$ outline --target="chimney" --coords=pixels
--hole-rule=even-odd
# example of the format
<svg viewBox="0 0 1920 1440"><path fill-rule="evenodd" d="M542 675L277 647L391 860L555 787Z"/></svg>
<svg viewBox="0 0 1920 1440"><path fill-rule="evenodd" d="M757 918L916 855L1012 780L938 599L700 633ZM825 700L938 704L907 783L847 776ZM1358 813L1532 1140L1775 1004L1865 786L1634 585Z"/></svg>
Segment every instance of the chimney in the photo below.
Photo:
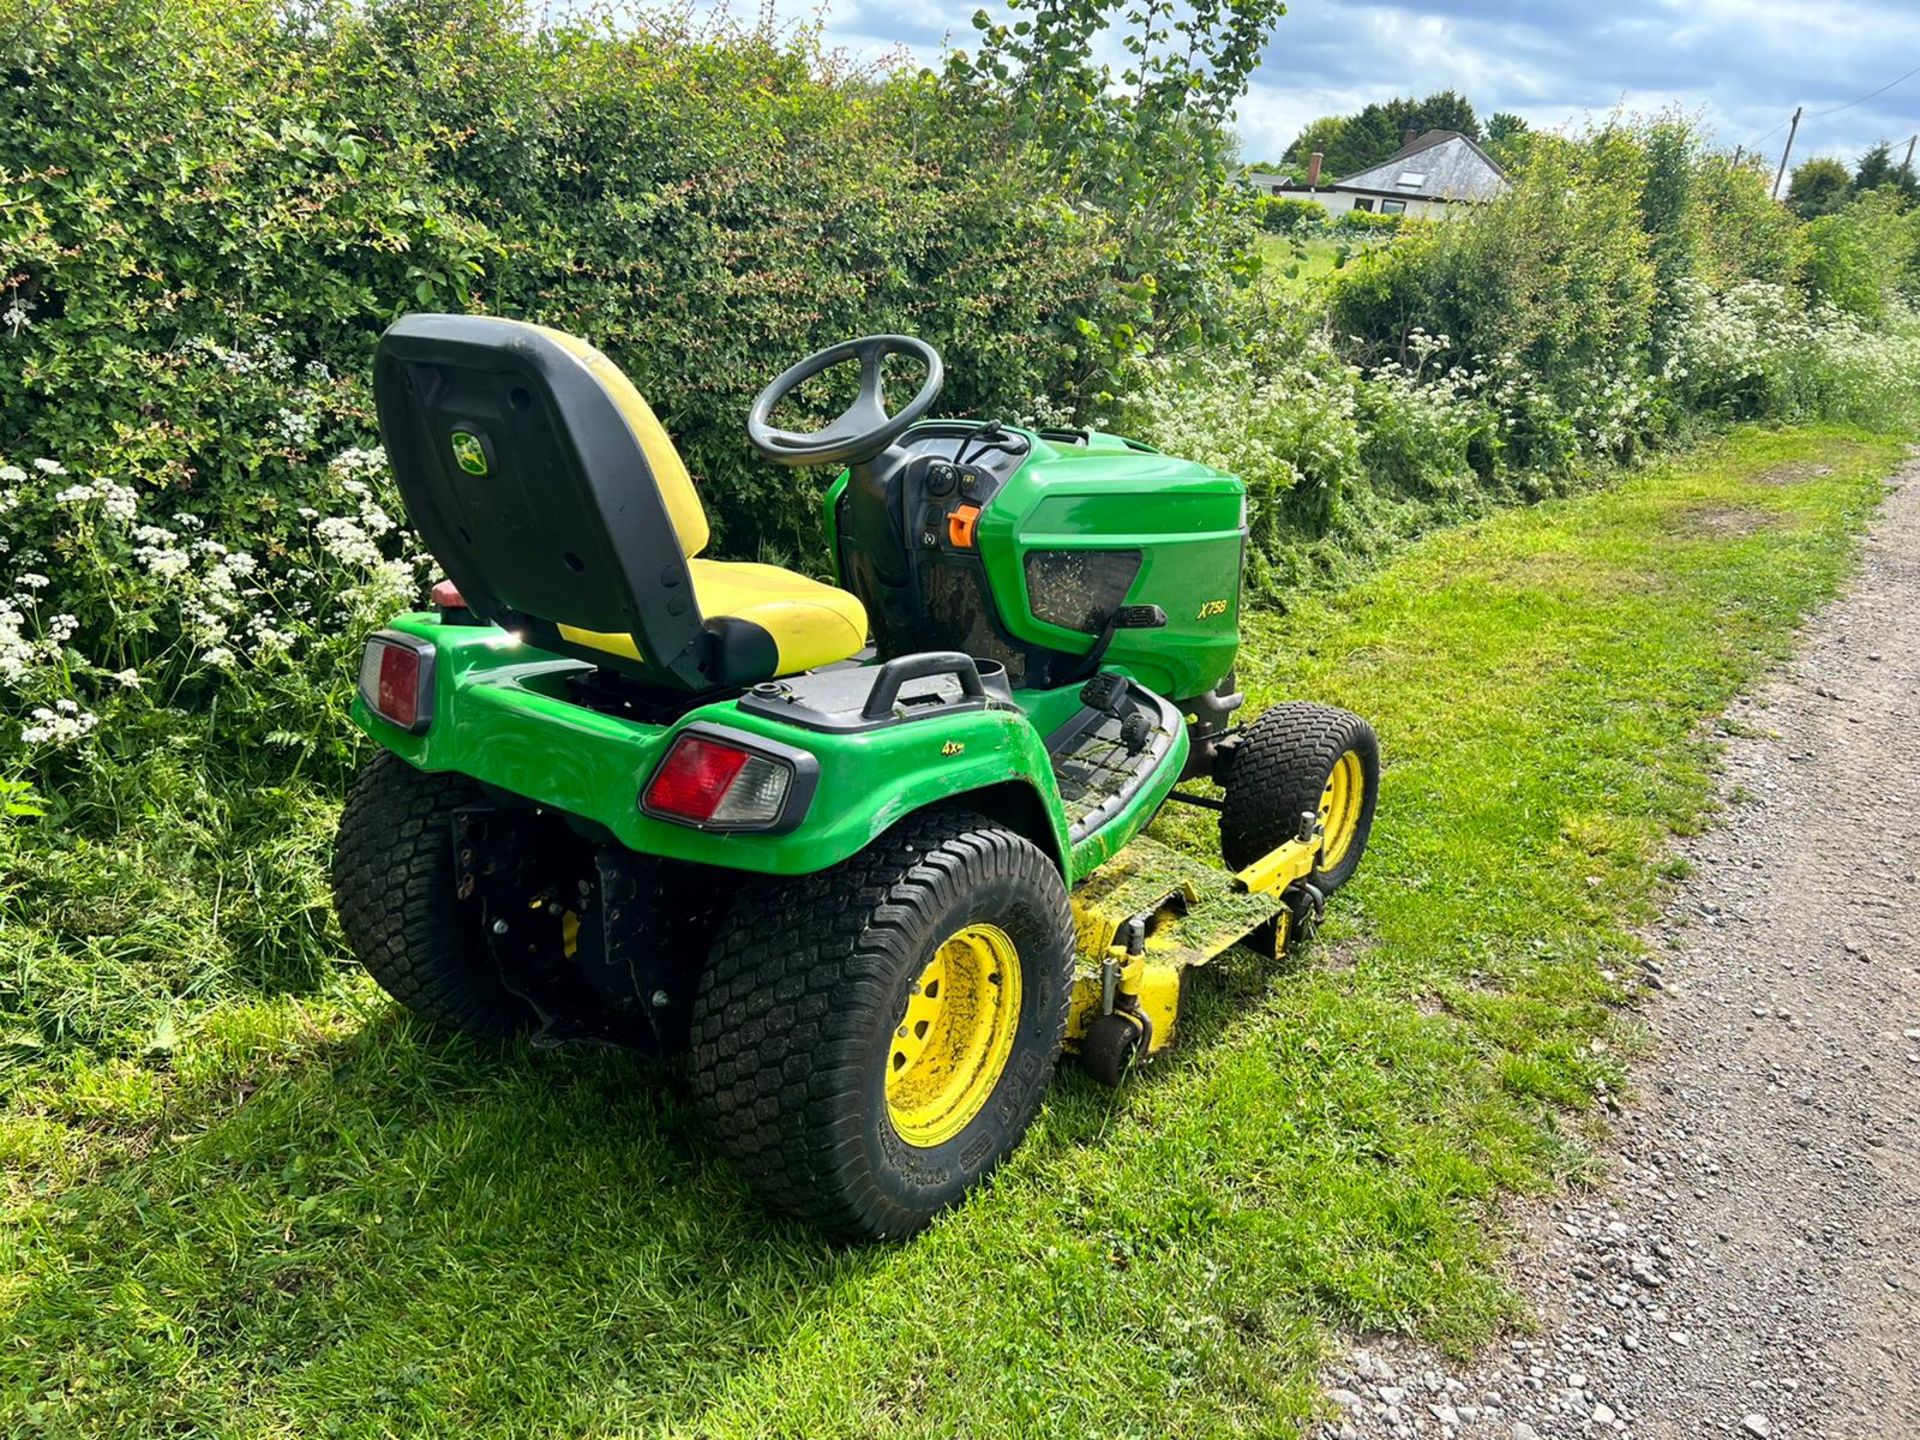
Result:
<svg viewBox="0 0 1920 1440"><path fill-rule="evenodd" d="M1410 146L1419 138L1420 132L1417 128L1410 128L1406 130L1403 142L1403 146Z"/></svg>
<svg viewBox="0 0 1920 1440"><path fill-rule="evenodd" d="M1320 180L1324 158L1322 152L1314 152L1310 157L1306 182L1309 189L1317 187Z"/></svg>

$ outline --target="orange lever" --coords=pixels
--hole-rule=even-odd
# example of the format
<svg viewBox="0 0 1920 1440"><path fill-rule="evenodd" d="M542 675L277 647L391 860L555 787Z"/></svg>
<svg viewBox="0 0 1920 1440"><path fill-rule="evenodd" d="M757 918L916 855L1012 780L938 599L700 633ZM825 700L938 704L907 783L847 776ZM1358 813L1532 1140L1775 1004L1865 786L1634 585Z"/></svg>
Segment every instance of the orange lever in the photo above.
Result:
<svg viewBox="0 0 1920 1440"><path fill-rule="evenodd" d="M950 543L957 547L972 548L975 542L975 530L981 507L974 505L960 505L948 514L948 536Z"/></svg>

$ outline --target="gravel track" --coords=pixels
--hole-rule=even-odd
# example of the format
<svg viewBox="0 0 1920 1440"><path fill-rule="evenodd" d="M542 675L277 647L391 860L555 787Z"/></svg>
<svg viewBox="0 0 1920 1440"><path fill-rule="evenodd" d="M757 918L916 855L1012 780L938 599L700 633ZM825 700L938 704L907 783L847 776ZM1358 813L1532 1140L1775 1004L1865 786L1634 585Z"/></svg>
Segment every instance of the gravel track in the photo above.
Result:
<svg viewBox="0 0 1920 1440"><path fill-rule="evenodd" d="M1807 627L1799 659L1725 717L1724 813L1717 828L1678 847L1695 868L1652 935L1643 978L1657 1047L1636 1075L1637 1101L1616 1121L1604 1185L1530 1210L1514 1279L1542 1321L1538 1334L1499 1341L1465 1369L1408 1342L1373 1337L1350 1345L1324 1376L1340 1415L1321 1436L1449 1436L1522 1440L1601 1436L1920 1438L1920 736L1920 462L1898 475L1866 541L1862 568L1846 593Z"/></svg>

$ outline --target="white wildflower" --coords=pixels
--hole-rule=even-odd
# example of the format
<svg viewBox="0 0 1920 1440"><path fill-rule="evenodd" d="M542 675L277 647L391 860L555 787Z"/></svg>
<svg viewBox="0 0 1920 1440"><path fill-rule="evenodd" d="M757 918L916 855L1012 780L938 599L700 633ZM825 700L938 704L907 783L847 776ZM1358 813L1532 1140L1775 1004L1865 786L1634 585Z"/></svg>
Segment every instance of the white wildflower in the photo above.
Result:
<svg viewBox="0 0 1920 1440"><path fill-rule="evenodd" d="M344 564L370 568L379 564L382 557L365 533L355 521L340 517L330 517L317 522L314 531L324 549L337 560Z"/></svg>
<svg viewBox="0 0 1920 1440"><path fill-rule="evenodd" d="M76 703L70 700L56 701L56 708L37 707L30 713L34 723L22 727L21 740L29 744L67 744L85 737L96 727L99 718L90 712L81 711Z"/></svg>

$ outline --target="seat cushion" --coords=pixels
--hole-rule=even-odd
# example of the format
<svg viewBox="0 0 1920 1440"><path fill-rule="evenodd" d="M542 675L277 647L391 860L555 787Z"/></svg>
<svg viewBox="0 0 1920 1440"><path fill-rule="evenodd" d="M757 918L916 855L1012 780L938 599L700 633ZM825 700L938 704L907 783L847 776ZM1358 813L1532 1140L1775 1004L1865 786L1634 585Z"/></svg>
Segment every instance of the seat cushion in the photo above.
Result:
<svg viewBox="0 0 1920 1440"><path fill-rule="evenodd" d="M866 644L867 616L859 599L850 593L774 565L694 559L689 563L697 603L708 630L720 640L719 670L713 679L726 684L744 684L793 674L852 657ZM562 625L559 631L568 641L632 659L640 658L630 636L588 631Z"/></svg>

